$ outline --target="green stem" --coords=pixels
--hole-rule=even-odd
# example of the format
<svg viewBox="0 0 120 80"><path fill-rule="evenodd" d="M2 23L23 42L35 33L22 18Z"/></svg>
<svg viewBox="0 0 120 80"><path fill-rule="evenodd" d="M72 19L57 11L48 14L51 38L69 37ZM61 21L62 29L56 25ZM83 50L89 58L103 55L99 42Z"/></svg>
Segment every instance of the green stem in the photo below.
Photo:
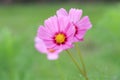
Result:
<svg viewBox="0 0 120 80"><path fill-rule="evenodd" d="M86 79L87 80L88 80L87 74L84 62L82 56L82 55L79 48L78 44L76 42L76 49L80 58L80 59L84 73L84 75Z"/></svg>
<svg viewBox="0 0 120 80"><path fill-rule="evenodd" d="M80 72L81 73L84 75L84 74L81 69L79 65L72 55L70 51L66 50L66 51L71 58L74 63Z"/></svg>

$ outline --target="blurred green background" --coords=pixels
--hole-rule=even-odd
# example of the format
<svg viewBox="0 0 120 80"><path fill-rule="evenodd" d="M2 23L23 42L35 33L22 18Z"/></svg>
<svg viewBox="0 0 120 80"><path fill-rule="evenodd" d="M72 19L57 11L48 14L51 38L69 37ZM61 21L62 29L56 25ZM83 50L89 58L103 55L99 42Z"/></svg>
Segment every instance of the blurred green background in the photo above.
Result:
<svg viewBox="0 0 120 80"><path fill-rule="evenodd" d="M0 80L84 80L84 79L75 66L70 58L65 51L61 53L59 59L55 61L51 61L47 60L46 55L40 54L34 47L34 38L35 38L38 27L43 24L44 20L51 16L53 16L58 9L62 7L68 10L71 8L78 8L83 10L83 16L87 15L89 16L93 26L92 29L87 32L84 42L79 43L81 51L83 55L87 70L89 79L92 80L120 80L120 3L118 2L112 3L108 2L102 3L104 2L86 2L88 3L82 2L63 2L61 3L39 3L20 4L0 4L0 58ZM77 54L73 51L74 57Z"/></svg>

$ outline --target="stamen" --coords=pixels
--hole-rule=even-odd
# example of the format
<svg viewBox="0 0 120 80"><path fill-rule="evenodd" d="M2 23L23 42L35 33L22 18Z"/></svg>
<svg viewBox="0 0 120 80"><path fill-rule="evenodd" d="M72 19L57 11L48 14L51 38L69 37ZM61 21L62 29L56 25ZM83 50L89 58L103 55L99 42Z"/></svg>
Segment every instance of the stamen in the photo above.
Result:
<svg viewBox="0 0 120 80"><path fill-rule="evenodd" d="M48 48L48 50L49 52L54 53L56 51L54 49Z"/></svg>
<svg viewBox="0 0 120 80"><path fill-rule="evenodd" d="M66 40L66 38L65 34L61 33L59 33L54 37L56 38L54 38L56 43L60 45L60 44L64 44Z"/></svg>

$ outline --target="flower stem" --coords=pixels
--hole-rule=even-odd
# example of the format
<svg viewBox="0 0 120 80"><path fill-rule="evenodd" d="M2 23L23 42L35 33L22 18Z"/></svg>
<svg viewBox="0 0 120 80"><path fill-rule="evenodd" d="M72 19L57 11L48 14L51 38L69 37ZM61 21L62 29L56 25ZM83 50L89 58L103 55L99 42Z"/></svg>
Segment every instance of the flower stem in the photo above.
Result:
<svg viewBox="0 0 120 80"><path fill-rule="evenodd" d="M76 49L80 58L80 59L84 73L84 75L86 79L87 80L88 80L87 74L84 62L82 56L81 52L80 51L79 46L76 42Z"/></svg>
<svg viewBox="0 0 120 80"><path fill-rule="evenodd" d="M76 60L74 58L69 50L66 50L66 51L71 58L74 63L79 70L81 74L82 72L83 76L84 74ZM87 79L86 78L86 80L87 80Z"/></svg>

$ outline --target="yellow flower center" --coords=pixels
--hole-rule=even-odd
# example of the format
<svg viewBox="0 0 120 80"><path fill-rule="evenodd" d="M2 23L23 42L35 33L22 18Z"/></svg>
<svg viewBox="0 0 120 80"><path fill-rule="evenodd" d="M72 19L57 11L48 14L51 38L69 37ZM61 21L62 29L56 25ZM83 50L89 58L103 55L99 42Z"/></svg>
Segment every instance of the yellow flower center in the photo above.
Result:
<svg viewBox="0 0 120 80"><path fill-rule="evenodd" d="M61 44L65 42L66 36L64 34L60 33L56 35L55 38L56 43Z"/></svg>

